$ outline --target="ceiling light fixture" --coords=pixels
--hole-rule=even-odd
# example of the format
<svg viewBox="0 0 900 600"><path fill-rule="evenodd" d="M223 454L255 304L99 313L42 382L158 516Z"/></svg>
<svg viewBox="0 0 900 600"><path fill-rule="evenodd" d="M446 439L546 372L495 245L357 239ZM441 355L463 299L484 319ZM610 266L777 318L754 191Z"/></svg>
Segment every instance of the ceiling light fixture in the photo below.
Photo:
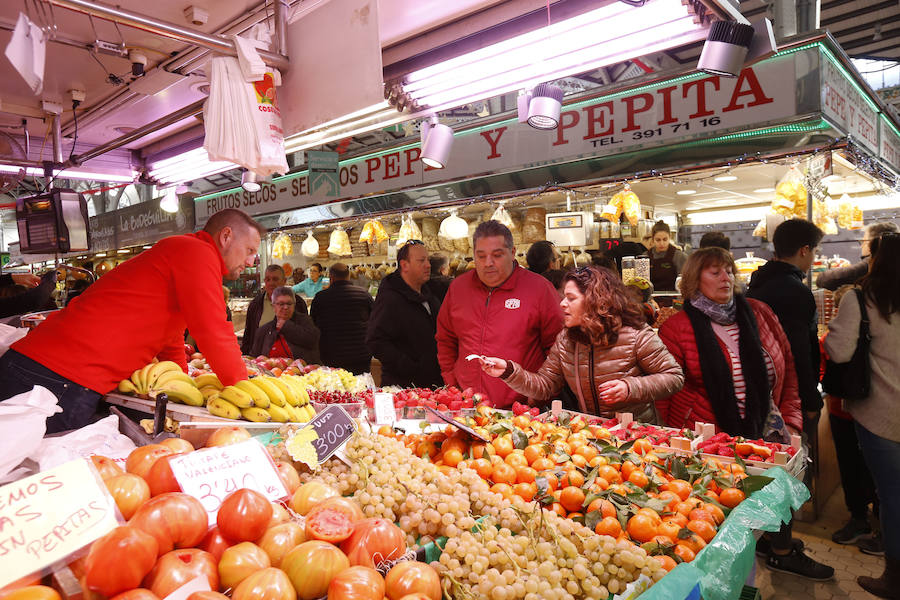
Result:
<svg viewBox="0 0 900 600"><path fill-rule="evenodd" d="M285 138L285 149L287 153L309 148L374 130L383 128L409 119L409 115L400 112L385 101L371 107L345 115L337 119L318 125L314 128L294 134Z"/></svg>
<svg viewBox="0 0 900 600"><path fill-rule="evenodd" d="M436 115L433 115L430 120L423 121L421 125L421 134L422 142L420 160L426 165L433 168L442 168L446 166L450 151L453 145L454 135L453 129L446 125L440 124Z"/></svg>
<svg viewBox="0 0 900 600"><path fill-rule="evenodd" d="M201 146L192 150L152 163L149 169L149 174L152 179L162 184L174 184L203 178L211 175L238 168L238 165L225 161L210 161L206 149Z"/></svg>
<svg viewBox="0 0 900 600"><path fill-rule="evenodd" d="M133 173L128 175L81 171L72 169L65 169L61 170L53 170L53 176L62 179L71 179L93 181L125 183L129 183L134 181L135 177ZM11 165L0 164L0 173L9 173L16 174L23 170L23 167ZM34 177L43 177L44 173L43 169L29 167L24 169L27 175Z"/></svg>
<svg viewBox="0 0 900 600"><path fill-rule="evenodd" d="M770 193L775 191L775 188L769 187L767 188L759 188L752 191L755 193Z"/></svg>
<svg viewBox="0 0 900 600"><path fill-rule="evenodd" d="M712 24L705 42L696 69L710 74L728 77L736 77L744 66L754 35L754 28L747 24L731 21L717 21Z"/></svg>
<svg viewBox="0 0 900 600"><path fill-rule="evenodd" d="M540 83L533 90L519 95L518 100L518 122L525 122L534 129L549 130L556 129L559 123L562 101L564 93L560 87L549 83Z"/></svg>
<svg viewBox="0 0 900 600"><path fill-rule="evenodd" d="M402 88L414 101L435 111L529 87L536 82L554 80L629 59L704 39L707 28L701 23L695 23L693 13L680 2L669 0L649 0L640 8L621 2L614 2L595 10L512 38L410 73L401 82Z"/></svg>
<svg viewBox="0 0 900 600"><path fill-rule="evenodd" d="M261 185L257 181L258 176L255 172L248 170L243 170L241 177L241 186L245 191L253 193L253 192L257 192L261 189Z"/></svg>
<svg viewBox="0 0 900 600"><path fill-rule="evenodd" d="M680 190L675 193L678 195L692 195L697 193L696 190L690 189L683 189L685 190Z"/></svg>
<svg viewBox="0 0 900 600"><path fill-rule="evenodd" d="M738 179L738 177L733 175L725 175L714 178L714 181L719 182L727 182L734 181Z"/></svg>
<svg viewBox="0 0 900 600"><path fill-rule="evenodd" d="M165 190L164 196L161 199L159 205L160 209L168 213L176 213L179 209L179 202L175 187L170 187Z"/></svg>

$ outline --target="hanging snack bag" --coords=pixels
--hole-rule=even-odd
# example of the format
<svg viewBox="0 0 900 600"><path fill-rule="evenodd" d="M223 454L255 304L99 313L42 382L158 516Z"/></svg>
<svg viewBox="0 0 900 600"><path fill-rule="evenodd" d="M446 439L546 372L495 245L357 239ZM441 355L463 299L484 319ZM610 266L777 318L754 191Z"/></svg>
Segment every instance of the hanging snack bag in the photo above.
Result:
<svg viewBox="0 0 900 600"><path fill-rule="evenodd" d="M849 229L854 230L858 230L864 228L864 217L862 209L858 202L859 201L854 200L853 202L851 223Z"/></svg>
<svg viewBox="0 0 900 600"><path fill-rule="evenodd" d="M632 190L627 183L621 193L620 191L620 204L627 220L633 226L637 225L641 215L641 207L639 198Z"/></svg>
<svg viewBox="0 0 900 600"><path fill-rule="evenodd" d="M796 167L792 167L776 186L775 197L772 202L771 207L775 212L789 218L805 218L807 207L807 192L802 174Z"/></svg>
<svg viewBox="0 0 900 600"><path fill-rule="evenodd" d="M854 208L854 203L851 197L844 193L838 201L838 206L837 223L840 228L845 229L851 229L852 225Z"/></svg>
<svg viewBox="0 0 900 600"><path fill-rule="evenodd" d="M516 229L515 223L513 221L511 217L503 204L499 204L496 210L493 212L492 219L499 222L503 224L512 231L512 230Z"/></svg>
<svg viewBox="0 0 900 600"><path fill-rule="evenodd" d="M398 247L404 245L407 241L415 239L422 240L422 235L421 231L412 218L411 214L407 214L402 217L402 221L400 229L398 233L398 238L396 243Z"/></svg>
<svg viewBox="0 0 900 600"><path fill-rule="evenodd" d="M301 253L308 258L313 258L317 256L319 252L319 243L313 236L312 231L308 231L307 238L301 243Z"/></svg>
<svg viewBox="0 0 900 600"><path fill-rule="evenodd" d="M764 216L759 222L753 231L752 236L762 238L767 238L767 230L766 217Z"/></svg>
<svg viewBox="0 0 900 600"><path fill-rule="evenodd" d="M359 237L359 241L371 244L379 243L388 239L388 235L385 230L385 229L378 219L373 219L366 222Z"/></svg>
<svg viewBox="0 0 900 600"><path fill-rule="evenodd" d="M614 223L618 223L620 219L623 208L622 204L621 193L616 193L609 201L606 205L604 205L599 218L610 221Z"/></svg>
<svg viewBox="0 0 900 600"><path fill-rule="evenodd" d="M339 256L351 256L352 252L349 237L345 230L338 226L331 234L327 251L332 254Z"/></svg>

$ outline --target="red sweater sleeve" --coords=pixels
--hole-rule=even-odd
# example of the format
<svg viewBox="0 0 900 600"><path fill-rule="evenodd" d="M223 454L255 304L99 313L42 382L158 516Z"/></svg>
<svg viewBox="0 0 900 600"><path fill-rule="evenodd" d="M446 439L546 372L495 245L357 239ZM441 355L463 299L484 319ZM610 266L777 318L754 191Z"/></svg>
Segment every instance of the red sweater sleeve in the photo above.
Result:
<svg viewBox="0 0 900 600"><path fill-rule="evenodd" d="M190 332L207 361L222 383L227 386L247 378L247 373L231 323L225 320L226 308L221 287L222 276L220 258L204 256L193 260L178 256L178 263L172 265L176 300ZM202 248L203 252L215 251L215 247Z"/></svg>

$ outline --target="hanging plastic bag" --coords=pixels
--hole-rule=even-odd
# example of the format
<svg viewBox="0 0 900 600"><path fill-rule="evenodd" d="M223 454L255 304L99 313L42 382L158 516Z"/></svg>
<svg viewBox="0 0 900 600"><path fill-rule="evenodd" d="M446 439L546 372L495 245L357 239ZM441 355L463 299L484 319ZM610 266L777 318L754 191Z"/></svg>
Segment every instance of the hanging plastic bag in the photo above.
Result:
<svg viewBox="0 0 900 600"><path fill-rule="evenodd" d="M422 239L422 235L421 231L412 218L411 214L405 214L402 218L401 225L396 243L397 247L404 245L407 241L415 239L420 240Z"/></svg>
<svg viewBox="0 0 900 600"><path fill-rule="evenodd" d="M621 193L616 193L609 201L606 205L604 205L599 218L610 221L614 223L618 223L620 219L623 210Z"/></svg>
<svg viewBox="0 0 900 600"><path fill-rule="evenodd" d="M363 242L371 244L379 243L388 239L388 235L384 227L378 219L373 219L366 222L359 237L359 242Z"/></svg>
<svg viewBox="0 0 900 600"><path fill-rule="evenodd" d="M827 235L834 235L838 233L837 225L832 217L828 213L828 209L824 201L814 200L813 203L813 222L818 227Z"/></svg>
<svg viewBox="0 0 900 600"><path fill-rule="evenodd" d="M459 217L456 210L452 210L450 215L441 222L438 235L449 240L463 239L467 237L469 229L468 224L465 220Z"/></svg>
<svg viewBox="0 0 900 600"><path fill-rule="evenodd" d="M766 217L764 216L759 222L752 232L752 236L762 238L767 238L767 230Z"/></svg>
<svg viewBox="0 0 900 600"><path fill-rule="evenodd" d="M330 235L329 244L327 251L338 256L351 256L352 252L349 237L345 230L341 227L337 227Z"/></svg>
<svg viewBox="0 0 900 600"><path fill-rule="evenodd" d="M501 223L511 230L515 229L515 225L511 217L503 204L501 203L494 212L491 218L496 221Z"/></svg>
<svg viewBox="0 0 900 600"><path fill-rule="evenodd" d="M27 457L40 448L46 431L46 419L52 415L62 411L54 394L42 386L35 386L32 390L12 397L0 403L0 440L3 440L4 451L0 457L0 483L7 481L7 476ZM19 478L15 476L8 479L11 480Z"/></svg>
<svg viewBox="0 0 900 600"><path fill-rule="evenodd" d="M854 200L853 203L851 221L849 229L852 230L858 230L863 229L864 225L864 216L863 211L857 200Z"/></svg>
<svg viewBox="0 0 900 600"><path fill-rule="evenodd" d="M301 243L301 253L308 258L313 258L319 255L319 243L313 236L312 231L308 231L307 238Z"/></svg>
<svg viewBox="0 0 900 600"><path fill-rule="evenodd" d="M276 173L286 173L288 169L285 153L281 115L277 103L276 86L281 84L280 73L274 69L266 73L261 80L251 83L245 82L237 57L216 57L211 60L210 73L210 95L204 106L205 137L204 142L210 161L226 161L241 165L263 177Z"/></svg>
<svg viewBox="0 0 900 600"><path fill-rule="evenodd" d="M293 246L289 235L282 233L274 239L272 246L272 256L276 259L280 259L293 254Z"/></svg>
<svg viewBox="0 0 900 600"><path fill-rule="evenodd" d="M772 210L788 218L806 218L807 210L807 191L803 176L797 167L792 167L777 185L774 198L771 205Z"/></svg>
<svg viewBox="0 0 900 600"><path fill-rule="evenodd" d="M626 218L633 227L637 225L641 215L641 207L639 198L632 190L630 185L626 184L623 191L621 193L621 205Z"/></svg>

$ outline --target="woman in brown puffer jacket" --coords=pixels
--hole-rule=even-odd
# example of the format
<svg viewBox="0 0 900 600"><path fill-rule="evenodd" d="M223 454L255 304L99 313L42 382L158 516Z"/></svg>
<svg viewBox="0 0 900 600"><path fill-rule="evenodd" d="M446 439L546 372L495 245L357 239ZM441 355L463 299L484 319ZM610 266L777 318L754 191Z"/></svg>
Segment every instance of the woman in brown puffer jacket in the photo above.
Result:
<svg viewBox="0 0 900 600"><path fill-rule="evenodd" d="M550 400L567 382L577 397L581 412L610 417L614 412L629 411L641 422L657 422L654 401L670 396L682 388L684 380L681 368L654 331L646 323L638 307L631 302L620 279L609 269L588 266L569 273L565 279L564 296L561 302L565 324L547 358L537 372L529 372L514 362L492 357L480 357L484 371L490 375L502 378L512 389L539 402Z"/></svg>

